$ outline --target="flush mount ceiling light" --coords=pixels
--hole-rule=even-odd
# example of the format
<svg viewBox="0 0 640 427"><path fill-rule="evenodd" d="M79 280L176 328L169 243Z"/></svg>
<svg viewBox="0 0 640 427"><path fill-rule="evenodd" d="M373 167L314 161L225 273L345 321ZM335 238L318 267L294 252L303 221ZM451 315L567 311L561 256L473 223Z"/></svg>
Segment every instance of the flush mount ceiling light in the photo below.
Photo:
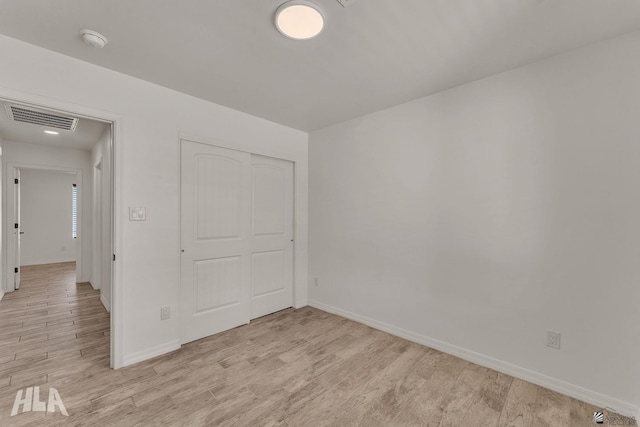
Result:
<svg viewBox="0 0 640 427"><path fill-rule="evenodd" d="M83 40L86 44L95 48L103 48L108 42L107 38L99 33L93 30L83 29L81 32L81 36Z"/></svg>
<svg viewBox="0 0 640 427"><path fill-rule="evenodd" d="M320 34L324 27L324 16L319 7L310 1L298 0L293 0L283 4L277 9L275 17L275 23L278 30L287 37L297 40L305 40L310 39Z"/></svg>

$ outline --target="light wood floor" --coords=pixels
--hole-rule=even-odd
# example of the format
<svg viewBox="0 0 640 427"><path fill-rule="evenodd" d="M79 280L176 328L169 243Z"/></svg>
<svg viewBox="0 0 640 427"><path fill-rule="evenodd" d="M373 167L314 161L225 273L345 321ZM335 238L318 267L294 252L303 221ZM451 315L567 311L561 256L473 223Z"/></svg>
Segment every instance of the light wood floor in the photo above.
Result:
<svg viewBox="0 0 640 427"><path fill-rule="evenodd" d="M592 417L597 408L554 392L373 329L355 322L311 308L284 311L258 319L250 324L186 345L179 351L115 371L109 369L109 316L99 301L99 293L88 284L76 284L73 262L24 268L21 290L6 295L0 303L0 425L102 425L313 426L421 426L425 425L492 426L593 425ZM39 386L45 401L50 386L57 389L69 414L36 412L10 414L17 391L30 386Z"/></svg>

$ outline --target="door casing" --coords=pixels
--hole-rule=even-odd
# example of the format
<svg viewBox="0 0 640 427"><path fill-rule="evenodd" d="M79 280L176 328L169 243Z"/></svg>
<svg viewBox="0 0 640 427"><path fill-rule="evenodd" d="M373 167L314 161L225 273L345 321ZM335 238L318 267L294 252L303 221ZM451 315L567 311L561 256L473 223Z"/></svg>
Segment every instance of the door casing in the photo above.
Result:
<svg viewBox="0 0 640 427"><path fill-rule="evenodd" d="M0 87L0 102L16 103L78 117L109 123L111 127L111 136L108 154L111 158L110 189L111 223L111 236L110 241L111 253L115 255L122 251L122 244L123 238L121 225L125 219L120 207L124 206L121 192L123 176L120 166L123 162L123 151L118 149L118 142L122 140L122 117L113 113L78 104L66 102L41 96L31 93ZM124 318L122 310L124 302L122 284L123 271L120 264L115 261L111 263L111 309L110 324L111 328L110 341L110 368L117 369L124 366L123 344ZM2 192L4 223L6 223L7 213L7 190L4 184ZM6 227L2 227L2 246L6 255L9 241L6 231ZM8 265L5 255L0 275L4 280L5 290Z"/></svg>
<svg viewBox="0 0 640 427"><path fill-rule="evenodd" d="M13 225L17 206L15 205L17 198L15 197L16 187L14 183L14 179L20 176L20 169L30 169L55 172L67 172L75 174L80 185L78 193L78 205L77 222L78 230L82 230L83 218L83 211L82 207L84 186L82 184L82 170L80 169L12 162L8 162L6 166L6 184L3 189L6 194L6 211L5 221L6 239L7 243L6 248L6 262L5 291L12 292L11 283L14 283L14 278L15 274L13 268L17 266L16 263L18 246L15 243L14 230ZM86 266L82 254L82 234L80 234L80 238L76 240L76 267L77 277L82 276L79 274Z"/></svg>

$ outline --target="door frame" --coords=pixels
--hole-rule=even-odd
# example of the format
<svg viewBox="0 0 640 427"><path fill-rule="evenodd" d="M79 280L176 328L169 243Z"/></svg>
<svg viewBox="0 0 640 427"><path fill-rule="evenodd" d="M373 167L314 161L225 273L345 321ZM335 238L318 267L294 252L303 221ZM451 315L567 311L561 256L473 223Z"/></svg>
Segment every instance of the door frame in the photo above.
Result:
<svg viewBox="0 0 640 427"><path fill-rule="evenodd" d="M296 309L307 305L308 291L307 287L308 279L308 256L307 252L308 238L308 224L306 219L308 211L308 198L303 189L307 189L307 157L296 153L289 153L284 150L275 149L266 144L255 145L241 141L213 139L186 133L180 131L178 141L178 149L179 155L176 162L179 171L178 176L179 200L182 200L181 172L182 152L182 141L187 141L253 154L289 161L293 163L293 237L294 241L293 254L293 296L292 307ZM181 257L181 236L179 236L176 249L178 266L178 271L182 272ZM182 213L179 205L178 210L179 228L182 223ZM184 339L181 332L180 341Z"/></svg>
<svg viewBox="0 0 640 427"><path fill-rule="evenodd" d="M124 204L122 190L123 174L121 165L123 164L123 151L119 148L122 140L122 116L115 113L97 109L89 106L76 104L54 99L31 93L0 87L0 102L16 103L49 110L82 118L105 122L111 125L111 138L108 153L111 159L110 166L110 193L111 227L110 246L114 259L111 263L111 295L110 330L110 368L115 369L123 367L123 339L124 323L123 308L124 304L123 275L123 269L117 261L123 257L122 243L123 239L123 231L121 225L125 219L122 208ZM6 254L7 246L6 230L2 229L2 249ZM6 215L6 190L2 197L3 203L2 213ZM7 265L3 262L0 278L5 278Z"/></svg>
<svg viewBox="0 0 640 427"><path fill-rule="evenodd" d="M82 180L82 169L42 165L16 162L6 162L6 184L2 190L6 193L5 204L5 212L6 212L4 228L6 232L5 269L5 291L12 292L14 289L9 289L14 274L11 270L15 260L15 247L9 242L10 236L11 225L14 221L13 214L15 208L14 203L15 198L14 196L15 188L13 181L16 171L24 169L75 174L82 190L78 192L78 202L77 227L81 234L84 213L82 208L84 187ZM76 279L82 276L82 269L86 267L86 261L82 256L82 233L80 238L76 240Z"/></svg>
<svg viewBox="0 0 640 427"><path fill-rule="evenodd" d="M102 259L103 252L102 243L102 228L103 224L102 205L102 192L103 182L102 171L103 155L99 159L92 167L92 220L98 219L97 224L95 220L91 225L92 229L91 252L92 256L91 261L91 275L89 281L95 289L97 284L101 290L102 288L101 284L102 280L102 268L103 270ZM95 236L100 236L98 242L96 242ZM99 176L99 184L97 181ZM100 193L96 194L97 190Z"/></svg>

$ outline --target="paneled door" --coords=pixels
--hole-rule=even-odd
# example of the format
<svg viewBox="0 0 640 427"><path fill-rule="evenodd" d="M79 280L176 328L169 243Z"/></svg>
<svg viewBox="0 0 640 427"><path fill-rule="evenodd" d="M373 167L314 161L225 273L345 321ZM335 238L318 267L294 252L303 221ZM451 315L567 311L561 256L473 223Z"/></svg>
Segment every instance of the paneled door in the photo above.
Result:
<svg viewBox="0 0 640 427"><path fill-rule="evenodd" d="M181 314L182 342L187 343L247 323L252 319L293 306L293 162L187 141L181 141Z"/></svg>
<svg viewBox="0 0 640 427"><path fill-rule="evenodd" d="M188 141L181 141L181 311L182 342L186 343L250 322L252 256L251 251L251 203L252 167L251 154Z"/></svg>
<svg viewBox="0 0 640 427"><path fill-rule="evenodd" d="M251 320L292 306L293 292L293 162L256 155L252 155L252 204L251 249L252 282L251 289Z"/></svg>

